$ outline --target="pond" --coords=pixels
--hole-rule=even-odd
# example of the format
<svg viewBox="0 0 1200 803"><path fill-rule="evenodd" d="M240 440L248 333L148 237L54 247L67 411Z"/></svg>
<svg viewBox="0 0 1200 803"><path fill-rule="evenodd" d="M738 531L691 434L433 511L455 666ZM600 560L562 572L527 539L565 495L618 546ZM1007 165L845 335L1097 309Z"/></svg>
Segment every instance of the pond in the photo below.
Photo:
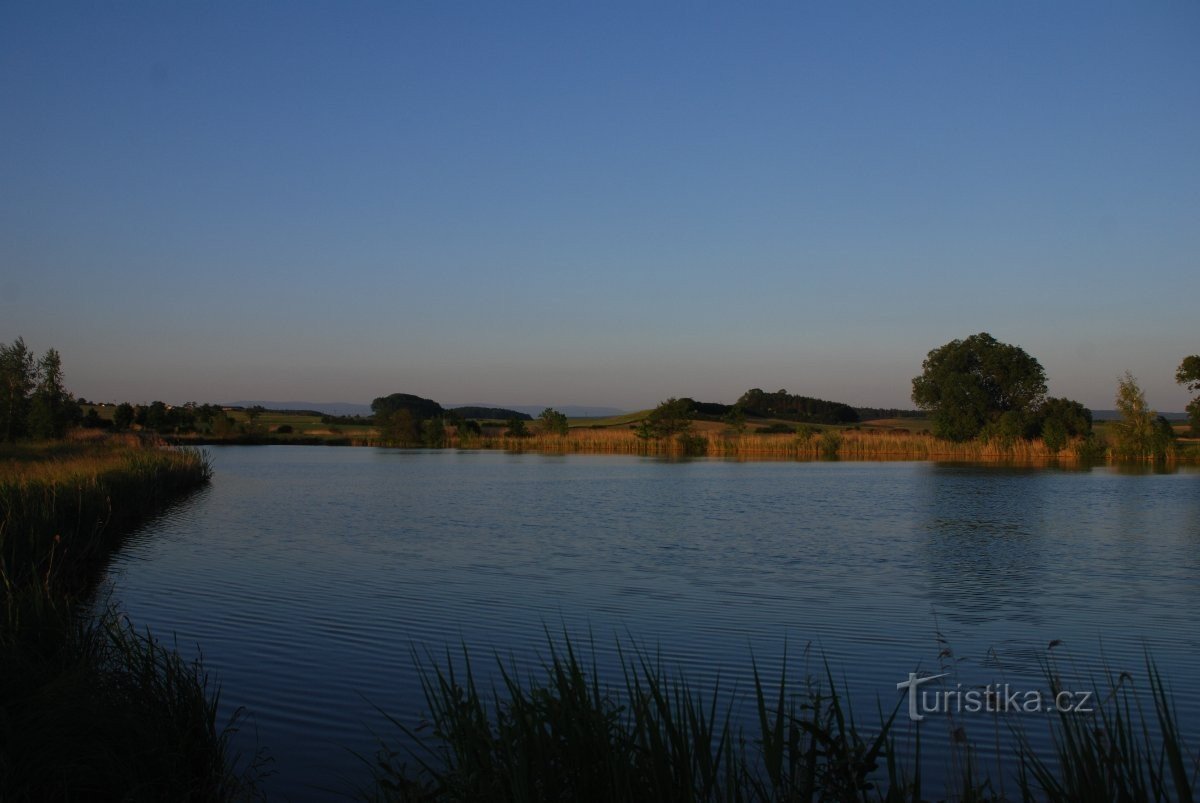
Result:
<svg viewBox="0 0 1200 803"><path fill-rule="evenodd" d="M1051 656L1085 677L1102 665L1144 679L1147 649L1169 681L1188 743L1200 737L1200 472L1190 467L1171 472L1031 468L934 463L677 461L621 456L283 446L209 448L215 471L212 485L130 536L110 565L107 593L139 626L176 641L186 655L202 651L206 667L221 681L224 716L243 706L250 713L234 743L246 754L258 743L271 750L275 774L263 783L272 799L324 799L368 782L376 731L397 747L403 740L380 711L415 726L424 707L413 657L467 647L486 678L497 657L533 668L546 653L547 633L585 645L606 681L620 683L617 645L656 651L695 686L727 689L745 704L753 658L768 677L779 677L786 648L789 677L823 676L826 662L867 726L901 699L896 687L911 672L951 674L938 683L967 688L1003 681L1020 688L1044 688L1042 662ZM951 760L946 717L931 716L922 727L927 773L935 780ZM995 716L957 716L988 761L1008 761L1011 745L996 746ZM1045 723L1035 720L1030 738L1044 743ZM738 721L754 712L739 703Z"/></svg>

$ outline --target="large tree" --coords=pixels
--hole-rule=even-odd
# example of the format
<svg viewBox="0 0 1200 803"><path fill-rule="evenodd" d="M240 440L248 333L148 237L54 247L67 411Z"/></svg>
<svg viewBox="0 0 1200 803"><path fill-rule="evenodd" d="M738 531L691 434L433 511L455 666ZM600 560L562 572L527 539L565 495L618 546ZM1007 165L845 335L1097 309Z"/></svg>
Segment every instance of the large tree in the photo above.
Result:
<svg viewBox="0 0 1200 803"><path fill-rule="evenodd" d="M923 364L923 374L913 379L912 399L917 406L931 413L935 433L950 440L963 441L977 437L988 425L996 422L1007 413L1026 415L1040 404L1047 390L1045 371L1039 362L1018 346L1002 343L984 331L963 340L955 340L929 352Z"/></svg>
<svg viewBox="0 0 1200 803"><path fill-rule="evenodd" d="M1178 383L1186 386L1189 391L1200 391L1200 355L1191 355L1184 358L1176 373L1176 379ZM1187 406L1191 428L1191 434L1200 438L1200 396L1196 396Z"/></svg>
<svg viewBox="0 0 1200 803"><path fill-rule="evenodd" d="M1175 432L1168 421L1148 406L1144 394L1133 375L1128 370L1118 382L1118 390L1115 403L1121 418L1113 424L1113 450L1117 457L1126 459L1163 458L1171 447Z"/></svg>
<svg viewBox="0 0 1200 803"><path fill-rule="evenodd" d="M51 347L38 363L38 378L37 385L32 397L29 419L29 429L32 436L38 439L50 439L63 437L72 417L73 398L65 388L60 354Z"/></svg>
<svg viewBox="0 0 1200 803"><path fill-rule="evenodd" d="M0 441L12 442L26 435L32 393L37 383L37 367L33 352L29 350L22 337L18 337L11 345L0 344Z"/></svg>

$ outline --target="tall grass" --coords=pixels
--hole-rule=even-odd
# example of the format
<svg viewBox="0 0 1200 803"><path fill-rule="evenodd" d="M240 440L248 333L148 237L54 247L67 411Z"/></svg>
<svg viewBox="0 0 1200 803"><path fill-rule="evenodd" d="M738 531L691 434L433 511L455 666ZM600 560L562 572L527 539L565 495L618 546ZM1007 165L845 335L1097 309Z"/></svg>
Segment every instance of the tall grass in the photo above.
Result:
<svg viewBox="0 0 1200 803"><path fill-rule="evenodd" d="M163 506L208 482L212 471L205 455L193 449L168 448L159 443L128 436L99 440L22 445L0 449L0 570L16 583L33 574L74 587L89 579L125 530Z"/></svg>
<svg viewBox="0 0 1200 803"><path fill-rule="evenodd" d="M448 445L469 448L581 453L633 454L676 456L692 455L738 459L948 460L1081 463L1105 458L1103 448L1098 455L1094 443L1076 442L1061 450L1051 450L1041 440L1004 443L997 440L958 443L938 438L928 433L898 432L875 429L827 429L817 432L805 430L794 434L739 434L709 430L690 434L685 438L640 439L631 429L573 429L565 436L537 434L529 437L477 436L463 442L453 435Z"/></svg>
<svg viewBox="0 0 1200 803"><path fill-rule="evenodd" d="M894 732L902 699L887 713L880 707L873 727L861 727L826 666L823 677L793 689L786 681L786 665L777 683L767 684L754 666L751 704L757 717L748 734L732 724L732 708L738 698L719 689L698 690L664 670L661 660L639 652L621 656L624 677L615 685L601 684L594 661L589 666L567 638L559 645L552 641L539 675L522 679L518 671L498 661L500 683L484 690L477 681L466 649L457 661L448 652L441 664L418 661L428 718L415 726L390 719L411 745L397 750L382 744L372 764L374 783L366 798L391 801L800 801L923 800L919 727L913 753L901 754ZM1122 696L1096 696L1103 702L1093 716L1064 713L1054 722L1054 756L1038 756L1018 730L1019 768L1015 786L1022 800L1117 800L1192 801L1199 758L1185 748L1165 684L1148 658L1146 688L1154 708L1151 716L1136 707L1145 696L1128 687ZM1004 782L981 773L969 746L948 784L952 800L1004 800ZM1058 678L1048 671L1047 678L1055 689Z"/></svg>
<svg viewBox="0 0 1200 803"><path fill-rule="evenodd" d="M109 609L97 617L82 616L72 599L35 584L16 585L4 582L4 618L0 625L0 795L4 801L82 800L181 801L237 800L255 795L254 777L262 771L261 756L246 766L238 766L227 747L235 725L220 727L217 715L219 694L198 662L189 662Z"/></svg>
<svg viewBox="0 0 1200 803"><path fill-rule="evenodd" d="M760 735L753 751L731 721L729 703L718 687L706 694L669 675L660 661L642 652L622 657L623 681L617 689L601 685L595 665L588 667L567 638L561 650L551 641L542 679L521 680L517 670L499 664L501 687L484 693L477 684L466 650L460 664L447 655L445 665L422 669L422 684L430 719L418 729L392 720L418 746L402 753L382 746L373 765L376 786L369 796L379 800L634 801L724 801L805 800L832 794L851 800L876 788L871 778L886 756L889 719L871 733L861 730L836 693L813 682L794 693L783 676L770 691L755 669L754 688Z"/></svg>
<svg viewBox="0 0 1200 803"><path fill-rule="evenodd" d="M210 479L211 469L204 455L193 450L172 449L133 436L21 445L0 450L0 680L0 799L7 801L76 800L226 800L253 795L257 763L239 770L227 751L232 726L217 728L218 693L198 662L188 662L149 635L140 633L110 608L94 617L87 600L109 553L129 527Z"/></svg>
<svg viewBox="0 0 1200 803"><path fill-rule="evenodd" d="M1195 797L1200 769L1200 754L1189 754L1179 731L1177 714L1172 703L1169 690L1148 654L1144 662L1149 700L1138 694L1130 674L1106 672L1105 683L1096 693L1103 703L1090 718L1059 711L1052 732L1052 756L1040 756L1031 746L1025 734L1019 730L1021 763L1019 782L1023 798L1059 801L1108 800L1191 802ZM1060 678L1052 664L1045 664L1052 694L1063 690ZM1148 702L1154 713L1148 716L1142 706Z"/></svg>

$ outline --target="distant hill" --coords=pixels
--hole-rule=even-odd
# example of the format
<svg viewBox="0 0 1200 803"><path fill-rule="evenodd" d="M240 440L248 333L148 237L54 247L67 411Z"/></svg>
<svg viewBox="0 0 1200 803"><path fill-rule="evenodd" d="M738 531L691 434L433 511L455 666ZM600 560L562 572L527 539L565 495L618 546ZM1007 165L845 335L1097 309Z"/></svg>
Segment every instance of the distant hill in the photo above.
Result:
<svg viewBox="0 0 1200 803"><path fill-rule="evenodd" d="M370 415L372 411L370 405L353 403L337 402L283 401L241 400L243 401L225 402L223 406L240 407L250 407L258 405L270 410L303 411L309 411L338 416L365 415Z"/></svg>

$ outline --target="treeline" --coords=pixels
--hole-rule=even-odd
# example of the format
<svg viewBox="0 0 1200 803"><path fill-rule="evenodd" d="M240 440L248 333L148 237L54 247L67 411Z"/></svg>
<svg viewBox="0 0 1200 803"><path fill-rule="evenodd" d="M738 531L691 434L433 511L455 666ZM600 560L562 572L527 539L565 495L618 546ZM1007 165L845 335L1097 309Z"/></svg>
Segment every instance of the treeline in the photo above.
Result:
<svg viewBox="0 0 1200 803"><path fill-rule="evenodd" d="M0 440L10 443L23 438L46 439L61 438L69 427L77 425L82 418L81 407L64 385L61 357L52 347L38 360L22 339L18 337L11 345L0 344Z"/></svg>
<svg viewBox="0 0 1200 803"><path fill-rule="evenodd" d="M921 418L925 417L926 413L919 410L890 408L854 407L855 411L861 421L868 421L882 419L915 418Z"/></svg>
<svg viewBox="0 0 1200 803"><path fill-rule="evenodd" d="M529 414L503 408L498 408L474 406L453 407L449 412L457 415L464 419L509 421L515 419L526 421L532 421L533 417Z"/></svg>
<svg viewBox="0 0 1200 803"><path fill-rule="evenodd" d="M733 405L709 402L702 402L686 397L673 401L685 405L689 416L699 420L726 421L738 418L772 418L802 423L825 424L840 424L857 423L860 419L856 410L848 405L800 395L791 394L782 389L768 394L759 388L746 391Z"/></svg>
<svg viewBox="0 0 1200 803"><path fill-rule="evenodd" d="M233 434L238 430L237 424L221 406L213 404L198 404L194 402L173 406L157 400L146 405L123 402L115 406L111 420L101 418L93 406L84 417L80 424L86 428L109 429L124 431L136 427L162 434L182 434L201 433L221 436ZM246 410L252 420L261 414L261 410Z"/></svg>

